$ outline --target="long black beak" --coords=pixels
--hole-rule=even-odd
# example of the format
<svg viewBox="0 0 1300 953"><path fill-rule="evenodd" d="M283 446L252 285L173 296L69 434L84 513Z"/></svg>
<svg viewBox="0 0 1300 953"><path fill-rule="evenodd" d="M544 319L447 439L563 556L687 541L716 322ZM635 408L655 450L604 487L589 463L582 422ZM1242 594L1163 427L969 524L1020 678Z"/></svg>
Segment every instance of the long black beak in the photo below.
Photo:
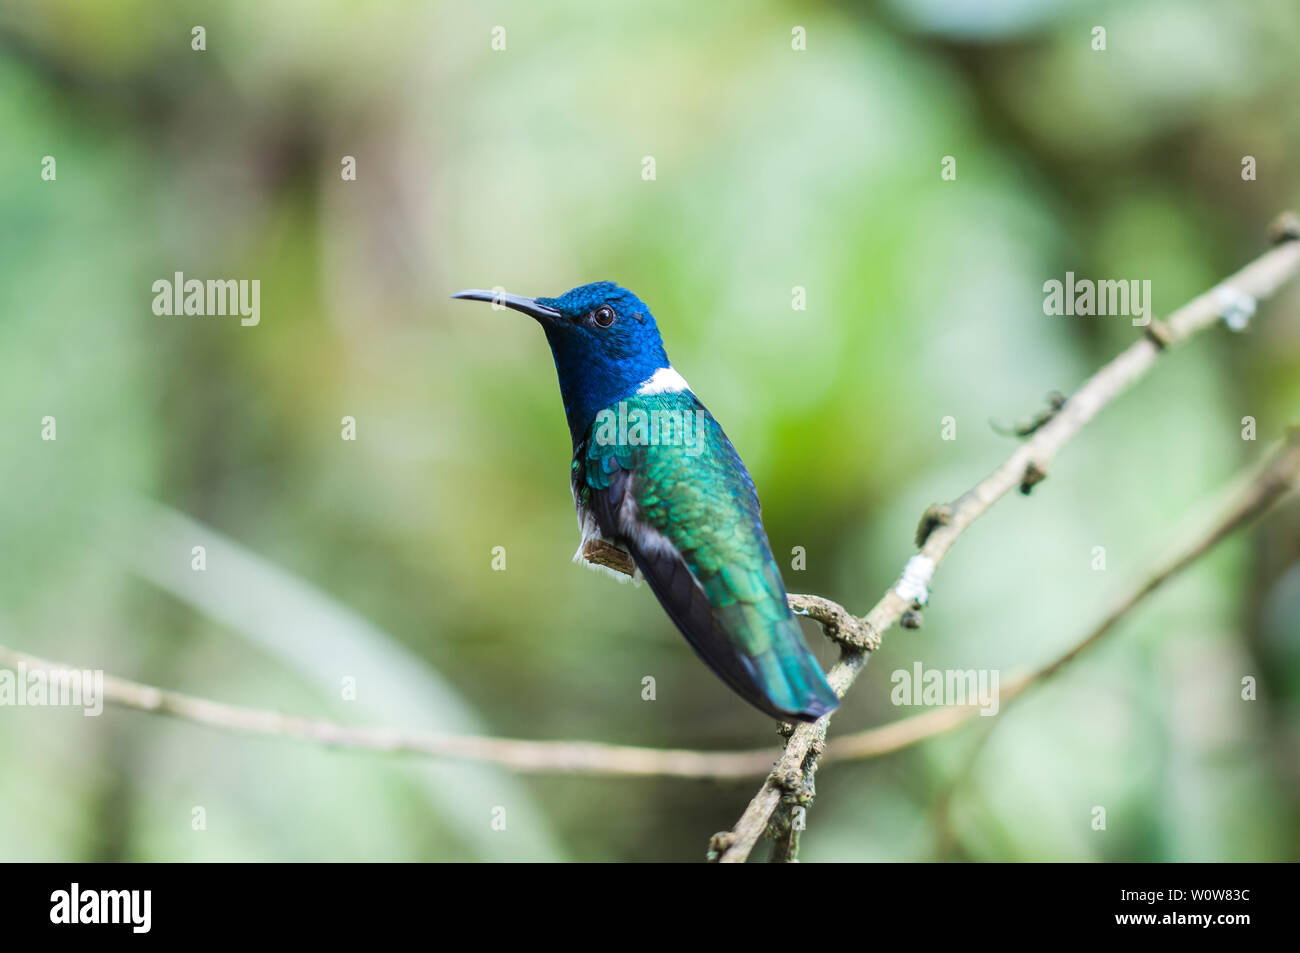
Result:
<svg viewBox="0 0 1300 953"><path fill-rule="evenodd" d="M507 307L544 321L554 321L562 316L560 311L539 303L534 299L519 295L480 289L470 289L451 295L456 299L461 299L490 302L495 305Z"/></svg>

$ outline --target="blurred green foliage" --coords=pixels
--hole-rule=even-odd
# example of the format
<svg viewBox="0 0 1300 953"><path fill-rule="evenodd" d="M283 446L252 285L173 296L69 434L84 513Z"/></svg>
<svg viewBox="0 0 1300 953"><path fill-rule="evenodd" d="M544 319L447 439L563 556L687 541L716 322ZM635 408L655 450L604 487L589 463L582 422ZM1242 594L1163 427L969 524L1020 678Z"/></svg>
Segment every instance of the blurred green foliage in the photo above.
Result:
<svg viewBox="0 0 1300 953"><path fill-rule="evenodd" d="M526 319L447 301L462 286L552 295L589 280L619 280L653 307L674 362L726 427L757 480L775 553L805 547L808 567L786 583L865 611L901 568L919 512L970 487L1010 451L986 421L1027 417L1052 389L1068 391L1136 333L1124 318L1045 318L1041 285L1064 274L1152 280L1157 312L1167 312L1260 252L1267 220L1300 200L1300 101L1294 93L1300 10L1291 0L864 4L539 4L15 2L0 13L0 641L22 650L225 701L369 724L449 730L448 711L491 733L706 748L776 744L771 725L728 692L690 652L647 592L574 568L567 435L545 341ZM1144 606L1103 646L1009 713L967 770L982 725L876 762L826 766L804 844L805 859L1300 860L1300 518L1293 509L1226 546ZM510 776L465 768L226 735L137 713L0 708L0 859L699 859L709 835L732 824L757 784ZM1300 418L1300 297L1293 288L1265 307L1247 334L1205 334L1112 407L1067 450L1032 498L1004 501L964 537L943 569L922 631L892 633L834 723L836 733L892 720L889 672L910 666L1014 669L1046 659L1080 636L1153 555L1174 520ZM284 583L359 640L314 643L305 618L266 616L248 588L215 571L190 595L157 579L188 567L194 535L142 550L141 497L187 515ZM262 321L153 315L151 282L173 274L260 279ZM357 704L339 700L338 679L363 671ZM464 783L469 801L450 807L442 785ZM1259 701L1239 700L1244 675L1260 679ZM340 179L342 156L357 157L357 181ZM57 417L57 442L39 439L44 416ZM1240 439L1245 415L1258 420L1259 442ZM356 443L339 439L344 415L357 419ZM658 700L641 701L643 676L657 678ZM1108 830L1091 830L1093 806L1107 807ZM940 180L943 156L957 158L957 180ZM792 287L807 288L807 311L791 310ZM958 440L939 439L945 416L957 418ZM206 27L207 50L191 50L193 25ZM191 831L192 807L206 808L207 830ZM506 547L507 571L491 571L494 546ZM1244 155L1256 157L1258 180L1242 181ZM56 157L57 180L41 180L43 156ZM806 28L807 50L791 50L792 27ZM1107 571L1092 570L1093 547L1106 546ZM512 821L491 831L496 804Z"/></svg>

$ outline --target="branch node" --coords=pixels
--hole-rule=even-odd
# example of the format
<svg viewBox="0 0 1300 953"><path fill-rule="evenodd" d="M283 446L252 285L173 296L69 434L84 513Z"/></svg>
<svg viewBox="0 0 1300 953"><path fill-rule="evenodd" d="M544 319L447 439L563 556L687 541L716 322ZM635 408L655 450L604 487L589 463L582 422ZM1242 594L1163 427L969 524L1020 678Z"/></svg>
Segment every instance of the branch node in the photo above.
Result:
<svg viewBox="0 0 1300 953"><path fill-rule="evenodd" d="M1170 347L1174 342L1173 336L1167 324L1157 319L1151 319L1145 329L1145 335L1159 350L1164 350Z"/></svg>
<svg viewBox="0 0 1300 953"><path fill-rule="evenodd" d="M945 503L940 504L936 503L929 506L924 512L918 524L915 535L915 544L917 548L921 549L934 531L939 527L948 525L951 521L953 514L953 508L951 504Z"/></svg>
<svg viewBox="0 0 1300 953"><path fill-rule="evenodd" d="M879 646L879 637L865 620L859 619L835 602L819 596L796 594L787 594L787 600L792 612L818 622L827 637L845 647L857 651L873 651Z"/></svg>
<svg viewBox="0 0 1300 953"><path fill-rule="evenodd" d="M1067 403L1068 398L1059 391L1052 391L1047 396L1048 408L1038 413L1027 422L1019 424L1013 428L1006 428L990 418L989 423L992 429L997 433L1004 436L1015 436L1021 438L1026 438L1031 436L1053 419Z"/></svg>
<svg viewBox="0 0 1300 953"><path fill-rule="evenodd" d="M1031 461L1026 468L1019 489L1020 493L1024 495L1030 495L1034 487L1046 479L1047 475L1045 468L1036 462Z"/></svg>
<svg viewBox="0 0 1300 953"><path fill-rule="evenodd" d="M721 831L711 836L706 853L706 860L710 862L717 862L723 854L735 844L738 836L732 831Z"/></svg>
<svg viewBox="0 0 1300 953"><path fill-rule="evenodd" d="M778 789L789 794L794 794L802 790L805 785L805 776L801 767L791 767L778 764L771 775L771 783Z"/></svg>
<svg viewBox="0 0 1300 953"><path fill-rule="evenodd" d="M1277 216L1269 226L1269 239L1273 245L1281 245L1288 241L1300 240L1300 217L1294 211L1285 211Z"/></svg>

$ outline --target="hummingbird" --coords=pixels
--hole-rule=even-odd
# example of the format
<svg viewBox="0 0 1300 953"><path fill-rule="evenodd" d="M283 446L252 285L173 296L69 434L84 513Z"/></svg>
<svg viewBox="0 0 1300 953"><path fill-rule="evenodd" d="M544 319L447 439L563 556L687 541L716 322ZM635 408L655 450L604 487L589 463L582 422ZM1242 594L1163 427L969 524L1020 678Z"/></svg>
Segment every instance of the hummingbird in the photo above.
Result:
<svg viewBox="0 0 1300 953"><path fill-rule="evenodd" d="M787 603L787 594L760 517L760 506L752 478L724 431L668 360L654 316L637 295L609 281L576 286L556 299L474 289L458 292L453 298L488 302L529 315L542 326L553 356L573 448L570 477L581 537L575 561L641 574L674 624L705 663L742 698L766 714L785 720L814 721L837 707L838 701Z"/></svg>

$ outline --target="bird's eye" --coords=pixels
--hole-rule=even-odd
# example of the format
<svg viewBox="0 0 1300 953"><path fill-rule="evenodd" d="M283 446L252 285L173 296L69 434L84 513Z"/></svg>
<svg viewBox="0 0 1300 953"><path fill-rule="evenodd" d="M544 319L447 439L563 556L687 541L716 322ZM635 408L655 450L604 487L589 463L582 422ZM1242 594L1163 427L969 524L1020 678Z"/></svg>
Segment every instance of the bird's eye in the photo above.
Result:
<svg viewBox="0 0 1300 953"><path fill-rule="evenodd" d="M594 311L592 316L594 322L598 327L607 328L611 326L615 318L615 314L612 308L608 306L601 306Z"/></svg>

